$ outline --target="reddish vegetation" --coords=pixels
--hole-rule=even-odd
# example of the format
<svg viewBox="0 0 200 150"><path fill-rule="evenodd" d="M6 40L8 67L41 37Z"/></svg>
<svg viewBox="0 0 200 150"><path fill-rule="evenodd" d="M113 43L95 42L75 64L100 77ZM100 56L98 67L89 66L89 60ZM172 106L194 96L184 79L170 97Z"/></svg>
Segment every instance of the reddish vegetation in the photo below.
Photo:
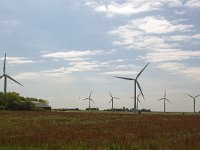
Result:
<svg viewBox="0 0 200 150"><path fill-rule="evenodd" d="M200 115L158 115L154 114L138 115L121 113L100 113L78 112L69 112L65 113L53 112L22 112L0 111L0 146L26 147L42 147L48 149L64 149L69 146L72 149L153 149L179 149L183 150L194 149L200 149Z"/></svg>

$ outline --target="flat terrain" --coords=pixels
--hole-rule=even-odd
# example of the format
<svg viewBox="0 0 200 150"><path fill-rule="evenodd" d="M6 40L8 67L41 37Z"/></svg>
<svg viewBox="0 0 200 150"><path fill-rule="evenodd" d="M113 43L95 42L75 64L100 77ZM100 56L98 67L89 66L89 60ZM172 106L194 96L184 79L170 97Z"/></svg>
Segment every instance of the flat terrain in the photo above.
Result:
<svg viewBox="0 0 200 150"><path fill-rule="evenodd" d="M178 114L146 114L139 114L137 115L129 113L116 113L94 112L44 112L10 111L0 111L0 150L62 150L122 150L175 150L200 150L200 116L193 114L186 115Z"/></svg>

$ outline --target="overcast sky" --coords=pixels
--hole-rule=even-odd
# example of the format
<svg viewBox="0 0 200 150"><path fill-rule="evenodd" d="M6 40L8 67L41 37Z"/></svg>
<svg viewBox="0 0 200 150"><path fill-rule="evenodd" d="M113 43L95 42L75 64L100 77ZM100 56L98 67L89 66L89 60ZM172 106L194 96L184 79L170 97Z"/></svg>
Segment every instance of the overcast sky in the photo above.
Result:
<svg viewBox="0 0 200 150"><path fill-rule="evenodd" d="M88 102L83 100L93 91L92 97L95 102L91 107L98 107L101 109L108 109L112 105L107 103L110 101L109 91L115 96L121 98L115 100L114 107L119 108L126 107L133 108L133 99L129 98L134 95L134 82L114 78L114 75L135 78L138 72L150 61L150 64L138 79L145 96L145 100L141 99L141 103L140 108L150 109L153 111L163 111L163 102L155 100L162 98L166 89L167 97L173 103L167 103L166 111L193 111L193 100L187 94L195 95L200 94L200 1L198 0L85 0L0 0L0 65L3 73L3 62L5 51L7 54L7 64L6 72L11 76L24 85L24 88L8 80L8 91L15 91L26 97L32 97L48 99L50 104L54 108L73 108L77 107L84 109L88 106ZM196 110L200 111L200 96L197 100ZM3 81L1 78L0 85L0 91L3 91Z"/></svg>

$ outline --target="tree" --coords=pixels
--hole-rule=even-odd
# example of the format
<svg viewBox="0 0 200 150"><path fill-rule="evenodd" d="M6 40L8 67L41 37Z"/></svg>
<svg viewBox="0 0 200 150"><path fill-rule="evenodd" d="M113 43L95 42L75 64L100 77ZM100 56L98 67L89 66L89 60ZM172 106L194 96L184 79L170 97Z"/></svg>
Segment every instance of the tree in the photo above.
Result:
<svg viewBox="0 0 200 150"><path fill-rule="evenodd" d="M33 103L34 101L39 102L43 102L47 103L48 102L47 100L39 99L39 100L36 98L31 98L27 97L25 98L19 95L19 93L11 92L5 94L2 92L0 92L0 109L18 110L33 110L34 107L35 109L35 104Z"/></svg>

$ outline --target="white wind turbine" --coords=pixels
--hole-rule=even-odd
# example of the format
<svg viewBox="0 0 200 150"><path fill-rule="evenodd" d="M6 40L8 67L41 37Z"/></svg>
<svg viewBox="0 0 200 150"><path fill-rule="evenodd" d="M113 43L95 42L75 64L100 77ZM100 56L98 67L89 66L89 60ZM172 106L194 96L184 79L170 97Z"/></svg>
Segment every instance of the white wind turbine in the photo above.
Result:
<svg viewBox="0 0 200 150"><path fill-rule="evenodd" d="M84 100L88 100L89 102L89 110L91 110L91 101L94 103L93 99L91 97L92 91L91 91L88 98L82 99Z"/></svg>
<svg viewBox="0 0 200 150"><path fill-rule="evenodd" d="M0 79L4 77L4 94L6 94L7 90L7 78L22 86L23 86L23 85L14 79L10 76L6 74L6 52L5 54L4 61L3 74L4 75L0 76Z"/></svg>
<svg viewBox="0 0 200 150"><path fill-rule="evenodd" d="M199 94L195 96L191 96L190 94L186 94L190 97L193 98L194 102L194 113L195 111L196 99L199 95L200 97L200 94Z"/></svg>
<svg viewBox="0 0 200 150"><path fill-rule="evenodd" d="M163 100L164 104L164 112L166 112L166 101L170 102L171 104L171 101L166 98L166 91L165 89L164 97L156 101L158 101Z"/></svg>
<svg viewBox="0 0 200 150"><path fill-rule="evenodd" d="M134 82L134 91L135 89L134 96L134 112L137 113L137 107L136 100L137 102L136 91L137 91L136 87L138 86L139 89L141 94L143 97L144 99L144 94L143 93L140 85L138 81L139 76L140 76L145 69L149 64L150 63L146 64L146 65L137 75L135 79L133 78L122 77L116 76L114 77L126 80L133 80Z"/></svg>
<svg viewBox="0 0 200 150"><path fill-rule="evenodd" d="M136 108L137 106L137 110L139 110L139 102L141 106L141 102L139 98L141 94L140 92L137 97L137 102L136 106L137 104ZM135 97L131 97L129 98L133 98Z"/></svg>
<svg viewBox="0 0 200 150"><path fill-rule="evenodd" d="M108 103L112 102L112 111L114 111L114 106L113 108L114 104L114 99L121 99L117 97L113 97L110 91L109 91L111 98L110 102Z"/></svg>

